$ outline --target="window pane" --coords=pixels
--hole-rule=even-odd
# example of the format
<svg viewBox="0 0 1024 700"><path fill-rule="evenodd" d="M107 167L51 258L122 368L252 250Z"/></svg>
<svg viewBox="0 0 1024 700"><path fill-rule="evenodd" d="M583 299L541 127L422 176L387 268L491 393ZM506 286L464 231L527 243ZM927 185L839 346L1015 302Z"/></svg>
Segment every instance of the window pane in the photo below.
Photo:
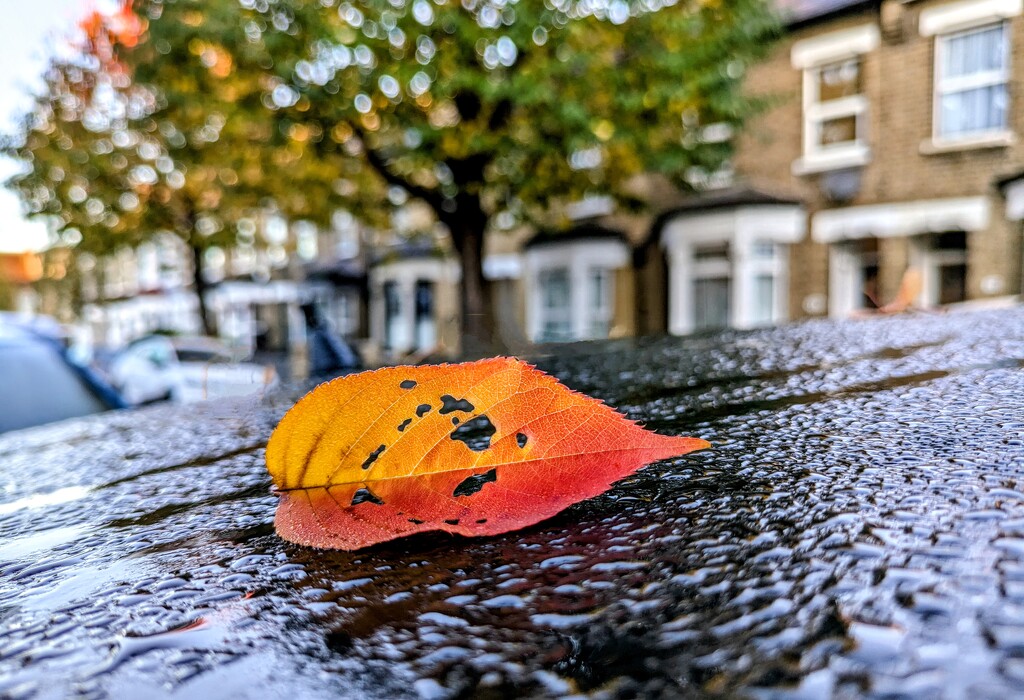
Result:
<svg viewBox="0 0 1024 700"><path fill-rule="evenodd" d="M564 268L555 268L542 271L539 276L540 291L542 303L541 314L541 334L539 340L543 342L552 342L572 340L571 303L571 294L568 270Z"/></svg>
<svg viewBox="0 0 1024 700"><path fill-rule="evenodd" d="M949 36L943 39L944 47L943 78L952 78L968 76L981 72L1004 70L1007 56L1005 44L1005 33L1003 25L995 25L976 31Z"/></svg>
<svg viewBox="0 0 1024 700"><path fill-rule="evenodd" d="M416 318L432 317L433 313L433 283L426 281L420 280L416 282L415 291L415 310Z"/></svg>
<svg viewBox="0 0 1024 700"><path fill-rule="evenodd" d="M879 265L875 259L863 258L861 260L859 275L861 286L860 308L871 309L878 308L881 304L878 291L878 287Z"/></svg>
<svg viewBox="0 0 1024 700"><path fill-rule="evenodd" d="M588 320L588 335L592 338L604 338L608 336L610 330L611 310L611 286L610 271L603 268L595 268L590 270L588 277L589 294L588 303L588 312L590 316Z"/></svg>
<svg viewBox="0 0 1024 700"><path fill-rule="evenodd" d="M826 146L854 142L857 140L857 119L855 115L850 115L821 122L819 133L819 145Z"/></svg>
<svg viewBox="0 0 1024 700"><path fill-rule="evenodd" d="M880 255L879 250L879 240L875 238L866 238L852 244L852 248L858 270L855 281L858 285L858 308L872 309L879 307L878 280Z"/></svg>
<svg viewBox="0 0 1024 700"><path fill-rule="evenodd" d="M415 345L418 350L429 350L436 346L437 342L436 335L436 325L434 321L434 286L432 282L423 280L416 281L414 301L415 305Z"/></svg>
<svg viewBox="0 0 1024 700"><path fill-rule="evenodd" d="M824 102L845 97L859 95L861 91L861 78L860 63L858 58L822 67L818 74L818 102Z"/></svg>
<svg viewBox="0 0 1024 700"><path fill-rule="evenodd" d="M776 249L774 242L767 240L755 240L752 245L752 254L755 259L762 260L770 260L775 257Z"/></svg>
<svg viewBox="0 0 1024 700"><path fill-rule="evenodd" d="M928 243L928 264L932 267L936 288L930 301L933 303L946 304L964 301L967 296L967 234L962 231L952 231L932 235Z"/></svg>
<svg viewBox="0 0 1024 700"><path fill-rule="evenodd" d="M1007 93L1005 84L1001 84L946 94L941 98L941 135L952 135L1000 129L1006 126Z"/></svg>
<svg viewBox="0 0 1024 700"><path fill-rule="evenodd" d="M709 278L694 280L695 328L701 330L724 328L729 325L729 278Z"/></svg>
<svg viewBox="0 0 1024 700"><path fill-rule="evenodd" d="M403 336L402 329L401 302L397 283L393 281L384 282L383 288L385 319L384 349L394 349Z"/></svg>
<svg viewBox="0 0 1024 700"><path fill-rule="evenodd" d="M952 231L934 235L933 249L940 250L957 251L966 254L966 240L967 242L966 232L962 231Z"/></svg>
<svg viewBox="0 0 1024 700"><path fill-rule="evenodd" d="M603 309L607 307L607 271L602 269L595 269L590 271L589 279L590 291L590 303L593 309Z"/></svg>
<svg viewBox="0 0 1024 700"><path fill-rule="evenodd" d="M752 322L758 325L771 324L774 320L774 302L775 280L773 275L759 275L754 278L754 301L752 311Z"/></svg>
<svg viewBox="0 0 1024 700"><path fill-rule="evenodd" d="M540 280L545 309L559 309L567 306L569 302L569 288L568 271L563 268L541 271Z"/></svg>

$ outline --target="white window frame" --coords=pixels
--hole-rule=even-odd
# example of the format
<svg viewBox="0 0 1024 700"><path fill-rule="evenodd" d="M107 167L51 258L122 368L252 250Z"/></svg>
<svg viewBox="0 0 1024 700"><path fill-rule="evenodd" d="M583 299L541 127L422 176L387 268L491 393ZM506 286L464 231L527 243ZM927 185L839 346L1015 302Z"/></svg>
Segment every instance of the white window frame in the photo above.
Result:
<svg viewBox="0 0 1024 700"><path fill-rule="evenodd" d="M932 140L938 146L944 145L1005 139L1009 133L1009 120L1012 112L1008 106L1004 113L1005 124L994 128L948 135L942 133L941 105L943 97L949 94L960 93L979 88L1000 85L1005 85L1008 100L1010 96L1009 82L1012 53L1010 47L1011 35L1008 22L999 18L993 21L976 25L937 35L935 39L933 74ZM973 75L948 78L942 76L946 47L949 41L975 33L989 30L998 26L1002 30L1004 52L1002 69L982 72Z"/></svg>
<svg viewBox="0 0 1024 700"><path fill-rule="evenodd" d="M735 325L735 309L736 285L733 268L734 252L732 242L711 241L691 247L690 252L691 258L691 316L694 330L716 330L722 327L729 328ZM697 287L701 281L726 280L728 304L724 326L713 326L697 327ZM724 249L724 256L702 257L701 252L709 249Z"/></svg>
<svg viewBox="0 0 1024 700"><path fill-rule="evenodd" d="M747 312L747 325L751 327L773 325L784 319L786 312L786 302L784 288L787 284L787 266L785 258L788 254L788 246L767 237L751 239L749 247L749 259L747 263L747 272L750 277L750 299ZM771 316L767 319L759 319L754 316L755 298L755 282L758 277L771 277L772 284ZM771 256L759 256L756 248L760 245L771 245Z"/></svg>
<svg viewBox="0 0 1024 700"><path fill-rule="evenodd" d="M821 102L819 94L820 74L824 69L851 61L857 61L859 75L863 76L863 56L856 55L813 67L804 71L803 108L804 123L803 132L804 158L811 160L825 161L836 154L850 155L855 154L859 155L867 150L867 122L868 100L863 93ZM851 116L856 120L855 140L833 145L820 145L821 130L825 122Z"/></svg>
<svg viewBox="0 0 1024 700"><path fill-rule="evenodd" d="M843 168L863 166L869 162L871 156L868 144L868 121L869 101L863 90L865 57L880 44L879 28L874 24L867 24L806 39L795 43L791 52L792 65L803 72L802 107L802 157L793 163L793 172L798 175ZM851 60L858 61L862 87L862 93L821 103L819 99L819 74L823 68ZM819 139L821 126L825 121L852 115L856 120L856 139L852 142L830 146L820 146Z"/></svg>
<svg viewBox="0 0 1024 700"><path fill-rule="evenodd" d="M570 241L546 243L526 250L523 257L527 284L527 334L531 341L538 342L543 336L544 309L540 278L543 272L550 269L563 267L568 268L569 275L572 328L572 340L592 339L591 322L595 312L590 297L590 272L596 268L607 270L608 292L609 331L614 320L615 280L615 271L629 265L629 249L623 241L606 239L598 240L579 239Z"/></svg>
<svg viewBox="0 0 1024 700"><path fill-rule="evenodd" d="M788 315L789 273L789 246L803 239L806 233L806 215L801 205L782 205L750 205L727 211L682 214L671 219L662 231L661 243L668 261L668 331L675 335L689 334L695 330L694 282L700 278L728 276L730 281L729 326L737 328L749 328L765 324L752 314L755 276L770 274L774 279L772 324L784 321ZM729 246L729 260L695 260L695 249L724 244ZM763 242L775 244L773 259L759 258L754 253L755 246Z"/></svg>
<svg viewBox="0 0 1024 700"><path fill-rule="evenodd" d="M935 247L936 239L940 234L925 234L914 237L911 242L910 257L911 266L916 267L922 271L922 286L917 301L919 305L926 307L939 307L941 267L963 265L967 267L967 275L970 276L969 249L970 232L965 232L965 246L964 250L952 249L940 249ZM970 292L965 289L967 293L962 301L966 301Z"/></svg>
<svg viewBox="0 0 1024 700"><path fill-rule="evenodd" d="M384 283L395 282L400 308L395 320L393 344L384 354L385 358L394 359L419 349L416 345L417 334L415 308L415 290L417 281L434 283L434 309L433 316L436 338L444 340L443 290L450 285L457 285L462 279L457 261L447 258L412 258L400 259L372 267L370 271L370 334L375 348L383 351L386 334L386 313L384 293Z"/></svg>

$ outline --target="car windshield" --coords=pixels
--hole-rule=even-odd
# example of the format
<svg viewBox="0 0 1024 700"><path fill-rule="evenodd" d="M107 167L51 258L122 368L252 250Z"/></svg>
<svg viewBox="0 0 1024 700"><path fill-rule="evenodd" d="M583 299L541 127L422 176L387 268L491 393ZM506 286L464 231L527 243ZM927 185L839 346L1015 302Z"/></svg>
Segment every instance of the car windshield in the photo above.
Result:
<svg viewBox="0 0 1024 700"><path fill-rule="evenodd" d="M91 391L85 382L72 368L68 366L55 350L44 343L30 342L0 345L0 395L4 399L5 410L0 413L0 432L8 431L104 411L110 408Z"/></svg>

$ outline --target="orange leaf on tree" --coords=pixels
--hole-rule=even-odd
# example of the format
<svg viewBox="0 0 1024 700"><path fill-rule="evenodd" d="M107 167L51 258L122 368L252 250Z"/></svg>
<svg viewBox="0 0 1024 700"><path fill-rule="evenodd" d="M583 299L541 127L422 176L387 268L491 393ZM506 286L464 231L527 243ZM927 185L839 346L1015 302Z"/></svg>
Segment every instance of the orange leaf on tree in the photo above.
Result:
<svg viewBox="0 0 1024 700"><path fill-rule="evenodd" d="M303 545L352 550L419 532L438 530L469 536L494 535L534 524L579 501L604 493L611 484L653 461L709 447L702 439L664 436L645 430L599 401L573 391L532 366L516 359L498 358L456 365L393 367L344 377L322 384L305 396L284 416L271 437L266 453L267 465L281 499L274 524L284 539Z"/></svg>

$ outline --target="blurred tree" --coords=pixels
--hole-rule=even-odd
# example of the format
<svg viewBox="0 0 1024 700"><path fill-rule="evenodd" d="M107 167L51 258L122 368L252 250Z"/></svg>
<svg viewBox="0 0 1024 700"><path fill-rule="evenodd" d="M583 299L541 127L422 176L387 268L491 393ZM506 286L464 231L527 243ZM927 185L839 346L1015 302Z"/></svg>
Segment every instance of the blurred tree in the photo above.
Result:
<svg viewBox="0 0 1024 700"><path fill-rule="evenodd" d="M58 216L64 230L85 240L130 242L134 235L162 228L177 232L199 251L255 207L274 206L287 216L326 220L339 202L364 219L382 216L410 195L427 203L448 230L462 266L462 320L464 351L478 353L494 349L493 307L481 264L484 241L496 221L535 220L587 195L608 195L627 206L638 204L635 175L660 172L684 186L683 175L694 165L712 171L731 155L729 140L701 138L709 124L728 134L759 107L741 88L746 66L765 52L778 27L764 0L349 0L137 0L116 17L97 21L84 55L50 68L47 91L26 126L26 140L11 152L29 161L30 171L12 182L35 213Z"/></svg>
<svg viewBox="0 0 1024 700"><path fill-rule="evenodd" d="M345 172L365 176L344 190L366 194L366 170L377 177L377 187L394 186L428 203L448 230L461 262L464 352L491 351L494 329L490 290L482 272L482 249L496 218L535 220L587 195L607 195L626 205L637 205L636 175L660 172L685 187L682 176L694 166L713 172L731 155L731 140L701 138L707 125L715 124L719 135L737 129L760 105L741 89L746 66L764 54L779 27L765 0L435 0L322 0L292 8L262 0L241 0L242 4L269 7L270 20L252 33L309 36L307 53L277 66L282 95L274 107L323 137L310 144L322 158L345 161Z"/></svg>
<svg viewBox="0 0 1024 700"><path fill-rule="evenodd" d="M167 231L178 235L192 251L194 280L206 333L214 329L205 302L204 252L212 246L232 246L240 239L255 243L259 220L271 215L326 220L335 173L323 171L323 163L303 157L303 141L277 129L280 118L263 105L273 88L274 53L299 55L305 46L287 34L273 35L271 44L250 40L245 24L261 14L231 1L166 3L139 3L136 9L128 1L116 15L94 13L81 22L81 37L51 62L33 111L25 119L21 135L8 141L4 151L28 165L6 183L23 199L30 216L44 217L52 222L62 244L74 245L76 251L104 255Z"/></svg>

